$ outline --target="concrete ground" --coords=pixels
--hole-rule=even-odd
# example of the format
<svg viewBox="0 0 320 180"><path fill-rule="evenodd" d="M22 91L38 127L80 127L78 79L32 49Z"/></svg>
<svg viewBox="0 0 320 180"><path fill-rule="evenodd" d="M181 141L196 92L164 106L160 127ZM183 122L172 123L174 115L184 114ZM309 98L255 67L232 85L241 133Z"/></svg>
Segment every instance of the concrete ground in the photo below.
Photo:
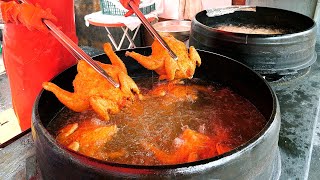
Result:
<svg viewBox="0 0 320 180"><path fill-rule="evenodd" d="M0 60L0 144L1 144L7 141L22 132L20 128L19 123L15 115L11 105L11 100L8 96L10 93L8 81L6 77L5 71L3 63L2 55L1 53Z"/></svg>

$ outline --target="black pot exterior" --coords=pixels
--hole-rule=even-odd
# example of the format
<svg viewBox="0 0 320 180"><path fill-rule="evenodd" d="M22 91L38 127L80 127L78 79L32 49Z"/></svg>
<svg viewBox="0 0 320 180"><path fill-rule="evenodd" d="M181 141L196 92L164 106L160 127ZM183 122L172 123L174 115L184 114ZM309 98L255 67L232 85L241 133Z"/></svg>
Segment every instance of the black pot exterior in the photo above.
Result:
<svg viewBox="0 0 320 180"><path fill-rule="evenodd" d="M252 102L264 116L268 121L264 129L247 143L229 152L217 157L196 162L178 165L154 166L144 166L124 165L105 162L86 157L77 153L68 150L57 143L54 138L46 129L47 125L64 106L56 99L52 93L43 90L38 97L33 110L32 132L36 148L37 161L44 179L150 179L259 179L270 179L274 177L274 164L278 157L278 140L280 125L280 111L278 102L274 93L266 81L259 75L244 65L227 57L212 53L203 51L198 51L202 59L202 64L196 71L195 77L225 84ZM125 51L116 52L126 64L129 73L132 77L143 76L151 76L152 72L144 69L140 65L130 58L124 56ZM52 80L56 84L68 90L72 91L72 81L76 73L76 67L74 66L63 72ZM143 54L150 54L150 48L138 48L133 50ZM107 61L106 55L101 55L94 58L103 62Z"/></svg>
<svg viewBox="0 0 320 180"><path fill-rule="evenodd" d="M198 49L201 49L221 54L230 57L247 65L254 70L263 75L279 75L281 76L295 74L299 71L309 67L314 63L317 57L315 50L316 36L317 31L315 22L310 18L304 15L298 13L280 9L264 7L251 7L254 11L241 10L217 16L208 17L206 10L198 13L192 21L190 39L190 45L194 46ZM259 35L227 32L213 29L220 25L254 25L262 27L270 27L276 29L283 29L287 33L279 35ZM229 8L216 9L218 10L224 10Z"/></svg>

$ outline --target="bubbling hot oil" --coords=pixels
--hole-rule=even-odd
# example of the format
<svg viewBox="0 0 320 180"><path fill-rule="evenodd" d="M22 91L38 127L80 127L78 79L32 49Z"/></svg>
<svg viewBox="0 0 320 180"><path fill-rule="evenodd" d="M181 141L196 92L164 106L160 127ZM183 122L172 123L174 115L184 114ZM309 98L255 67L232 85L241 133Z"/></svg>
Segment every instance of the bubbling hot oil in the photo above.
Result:
<svg viewBox="0 0 320 180"><path fill-rule="evenodd" d="M137 101L121 110L118 114L110 116L110 121L106 122L100 120L98 116L92 111L88 111L80 113L75 113L65 108L49 125L48 130L55 135L57 135L58 130L70 123L90 120L102 125L109 124L111 125L116 124L119 130L112 140L105 144L103 150L106 152L113 152L126 151L125 155L114 159L105 159L103 160L124 164L147 165L161 165L149 150L145 150L143 143L151 143L170 155L174 150L174 142L183 132L187 128L201 133L213 138L218 142L226 144L231 148L235 148L248 141L260 132L267 122L262 115L249 101L227 88L213 83L204 82L199 80L188 80L185 84L186 88L193 88L194 85L203 87L197 93L197 99L191 99L188 97L182 97L178 100L174 97L163 96L157 97L148 95L152 86L159 82L154 83L153 79L137 79L136 82L139 86L143 94L147 97L146 100Z"/></svg>

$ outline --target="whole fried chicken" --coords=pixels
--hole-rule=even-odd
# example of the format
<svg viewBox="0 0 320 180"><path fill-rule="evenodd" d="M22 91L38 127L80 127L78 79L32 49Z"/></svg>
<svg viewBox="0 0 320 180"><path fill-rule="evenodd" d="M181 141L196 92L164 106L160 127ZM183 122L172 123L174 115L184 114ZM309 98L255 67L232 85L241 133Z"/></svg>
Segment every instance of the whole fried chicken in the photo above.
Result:
<svg viewBox="0 0 320 180"><path fill-rule="evenodd" d="M132 102L135 98L140 97L140 91L136 84L127 74L127 70L122 60L113 52L111 44L107 43L104 46L104 50L110 59L112 64L106 64L96 61L112 78L120 84L120 88L115 88L112 84L99 74L89 65L83 60L79 60L77 67L78 74L76 76L73 82L74 92L69 92L62 89L56 85L50 82L45 82L42 84L43 88L54 93L57 98L66 106L70 109L77 112L81 112L92 108L97 114L101 116L103 120L109 120L109 114L114 114L119 112L121 108L125 106L128 102Z"/></svg>
<svg viewBox="0 0 320 180"><path fill-rule="evenodd" d="M173 152L167 152L160 149L152 144L148 143L144 143L143 146L147 149L151 150L154 154L158 161L159 161L163 164L177 164L191 162L212 157L219 154L216 149L215 142L209 137L201 133L199 133L188 128L182 133L181 137L175 139L175 147Z"/></svg>
<svg viewBox="0 0 320 180"><path fill-rule="evenodd" d="M61 144L67 147L67 148L85 155L99 159L117 158L124 155L126 152L122 150L118 152L105 152L105 144L112 140L118 131L117 125L103 125L95 120L91 120L86 120L80 123L75 123L69 124L59 130L56 140Z"/></svg>
<svg viewBox="0 0 320 180"><path fill-rule="evenodd" d="M133 52L126 52L126 56L129 56L133 58L146 68L150 70L153 70L160 75L159 79L161 80L165 79L170 80L179 79L192 78L194 74L196 66L201 66L201 58L196 50L192 45L189 49L189 51L184 43L176 39L172 35L166 34L161 34L164 40L172 50L178 57L178 60L174 60L169 54L156 39L151 46L152 50L152 54L149 56L144 56L140 54Z"/></svg>
<svg viewBox="0 0 320 180"><path fill-rule="evenodd" d="M184 102L182 101L195 102L198 98L198 94L201 92L205 93L209 93L213 92L212 88L204 86L192 84L193 85L186 84L185 81L181 80L172 80L174 81L167 82L157 83L148 93L146 97L144 98L148 98L147 96L157 97L162 97L162 101L158 103L169 105L167 104L169 104L177 102Z"/></svg>

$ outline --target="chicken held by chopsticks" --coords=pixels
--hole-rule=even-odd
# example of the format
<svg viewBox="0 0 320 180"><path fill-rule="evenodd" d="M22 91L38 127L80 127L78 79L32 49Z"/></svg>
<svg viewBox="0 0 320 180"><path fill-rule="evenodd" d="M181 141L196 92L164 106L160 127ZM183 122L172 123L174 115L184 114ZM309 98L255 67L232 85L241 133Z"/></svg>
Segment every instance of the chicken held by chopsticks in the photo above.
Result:
<svg viewBox="0 0 320 180"><path fill-rule="evenodd" d="M121 108L125 106L129 102L133 101L137 96L140 97L140 92L135 82L128 76L126 67L120 58L115 53L112 49L112 47L108 42L104 46L104 50L110 59L112 64L106 64L96 61L112 78L120 84L120 88L115 88L112 84L99 74L89 65L83 60L79 60L77 67L78 73L73 81L74 91L73 93L62 89L56 85L50 82L44 82L42 86L45 89L54 93L57 98L66 106L73 111L80 112L87 110L91 108L105 120L109 120L109 114L114 114L119 112Z"/></svg>
<svg viewBox="0 0 320 180"><path fill-rule="evenodd" d="M129 56L133 58L146 68L150 70L153 70L160 75L159 79L161 80L165 79L170 80L179 79L192 78L194 74L196 66L201 66L201 59L196 49L192 46L188 49L184 43L176 39L172 35L166 34L161 34L164 40L172 50L178 57L178 60L174 60L169 54L156 39L151 46L152 50L152 54L149 56L144 56L135 52L126 52L126 56Z"/></svg>

